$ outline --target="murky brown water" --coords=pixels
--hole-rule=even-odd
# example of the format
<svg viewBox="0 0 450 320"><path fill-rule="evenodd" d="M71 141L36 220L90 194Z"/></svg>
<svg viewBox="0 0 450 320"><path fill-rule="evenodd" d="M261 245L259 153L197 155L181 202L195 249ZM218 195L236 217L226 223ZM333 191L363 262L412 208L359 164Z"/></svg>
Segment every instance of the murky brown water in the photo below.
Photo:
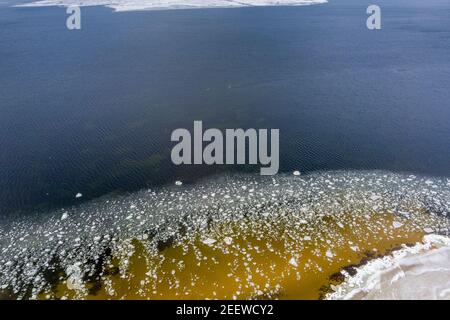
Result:
<svg viewBox="0 0 450 320"><path fill-rule="evenodd" d="M439 223L439 219L424 215L422 220L403 220L390 214L380 214L367 216L347 214L337 217L325 216L315 221L313 226L302 221L289 225L281 221L251 221L216 226L211 232L166 248L157 254L152 254L146 250L141 241L133 240L129 243L129 259L113 258L104 273L100 282L82 284L82 288L88 290L87 299L241 299L258 298L281 299L320 299L329 285L338 283L340 278L335 275L343 268L350 265L359 264L362 260L382 255L403 244L411 244L421 241L424 234L423 227L429 228ZM48 290L40 295L41 299L77 298L77 285L70 280L58 284L53 290Z"/></svg>

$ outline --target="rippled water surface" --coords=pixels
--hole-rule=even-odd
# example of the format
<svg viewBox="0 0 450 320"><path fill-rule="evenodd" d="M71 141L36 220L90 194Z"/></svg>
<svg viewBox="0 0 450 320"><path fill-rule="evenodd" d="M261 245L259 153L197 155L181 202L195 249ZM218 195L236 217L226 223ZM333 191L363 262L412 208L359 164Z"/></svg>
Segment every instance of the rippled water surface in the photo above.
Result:
<svg viewBox="0 0 450 320"><path fill-rule="evenodd" d="M170 133L178 127L191 128L194 120L203 120L205 128L280 128L281 171L299 170L303 172L342 169L383 169L449 177L450 95L450 33L449 6L446 1L380 1L383 8L383 30L371 33L365 26L367 2L344 0L316 6L114 13L109 9L100 7L82 8L82 30L70 32L65 27L66 14L63 8L0 8L0 209L2 215L76 203L113 192L131 191L181 180L188 183L208 174L234 170L259 170L251 167L175 167L170 160ZM76 199L76 193L82 193L84 197Z"/></svg>
<svg viewBox="0 0 450 320"><path fill-rule="evenodd" d="M374 283L371 274L384 258L429 249L434 261L447 263L450 202L450 18L450 5L445 1L378 1L383 9L383 30L372 32L365 27L367 1L337 0L322 6L188 10L114 13L103 7L82 8L82 30L69 32L65 27L65 10L61 8L13 8L0 1L0 298L67 299L207 299L306 299L378 296L362 290ZM197 166L175 167L170 160L170 133L177 128L191 128L194 120L202 120L205 128L280 128L280 176L259 177L259 167ZM355 293L348 286L357 281L361 290ZM385 275L399 276L386 265ZM407 256L404 265L421 258ZM409 277L397 287L409 288ZM301 176L289 174L298 169Z"/></svg>

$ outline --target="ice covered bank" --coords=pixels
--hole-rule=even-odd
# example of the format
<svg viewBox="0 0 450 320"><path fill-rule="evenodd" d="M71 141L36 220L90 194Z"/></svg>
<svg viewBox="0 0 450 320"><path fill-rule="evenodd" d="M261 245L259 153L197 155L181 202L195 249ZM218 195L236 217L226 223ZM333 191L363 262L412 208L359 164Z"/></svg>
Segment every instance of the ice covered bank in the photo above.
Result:
<svg viewBox="0 0 450 320"><path fill-rule="evenodd" d="M284 299L315 299L323 297L345 280L341 270L365 260L376 261L399 246L421 244L426 233L448 236L450 228L450 180L446 178L431 178L371 171L367 172L331 172L292 176L262 177L258 175L236 175L211 178L194 185L180 184L158 190L146 190L119 197L105 197L74 207L2 222L0 226L0 297L52 299L156 299L175 298L198 299L216 298L231 299L275 298Z"/></svg>
<svg viewBox="0 0 450 320"><path fill-rule="evenodd" d="M327 296L328 299L381 299L385 300L398 299L443 299L450 300L450 238L436 235L427 235L422 243L419 243L412 247L406 247L396 251L391 255L371 261L362 267L355 270L356 274L352 276L346 271L341 272L346 276L345 283L333 288L335 291Z"/></svg>
<svg viewBox="0 0 450 320"><path fill-rule="evenodd" d="M291 6L308 5L326 3L326 0L236 0L238 1L232 0L44 0L23 4L18 6L29 6L33 7L46 6L106 6L118 11L149 10L187 9L212 8L231 8L257 6Z"/></svg>

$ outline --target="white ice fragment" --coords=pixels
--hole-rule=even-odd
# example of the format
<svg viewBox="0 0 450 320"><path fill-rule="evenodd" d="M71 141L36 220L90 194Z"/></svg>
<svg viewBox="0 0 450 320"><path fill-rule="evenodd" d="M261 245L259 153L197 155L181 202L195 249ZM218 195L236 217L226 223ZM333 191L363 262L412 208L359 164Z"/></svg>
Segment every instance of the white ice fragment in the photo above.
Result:
<svg viewBox="0 0 450 320"><path fill-rule="evenodd" d="M435 231L431 228L429 228L427 227L423 229L424 232L428 233L432 233Z"/></svg>
<svg viewBox="0 0 450 320"><path fill-rule="evenodd" d="M81 198L83 196L82 193L77 193L75 196L75 198Z"/></svg>
<svg viewBox="0 0 450 320"><path fill-rule="evenodd" d="M183 183L180 181L176 181L175 184L177 186L181 186Z"/></svg>
<svg viewBox="0 0 450 320"><path fill-rule="evenodd" d="M82 271L80 267L81 263L78 262L72 265L71 265L66 268L66 273L68 276L66 284L68 289L73 290L83 290L84 286L82 278Z"/></svg>
<svg viewBox="0 0 450 320"><path fill-rule="evenodd" d="M328 249L326 253L326 256L329 258L333 258L334 256L333 252L329 249Z"/></svg>
<svg viewBox="0 0 450 320"><path fill-rule="evenodd" d="M231 237L225 237L224 240L225 244L230 245L231 245L232 241L233 241Z"/></svg>
<svg viewBox="0 0 450 320"><path fill-rule="evenodd" d="M396 221L393 222L393 227L396 229L401 227L404 225L400 222Z"/></svg>
<svg viewBox="0 0 450 320"><path fill-rule="evenodd" d="M294 171L293 174L295 176L300 176L301 175L300 171Z"/></svg>
<svg viewBox="0 0 450 320"><path fill-rule="evenodd" d="M403 216L407 218L411 217L410 216L410 213L405 211L400 211L399 213Z"/></svg>
<svg viewBox="0 0 450 320"><path fill-rule="evenodd" d="M297 261L295 257L293 257L289 260L289 264L290 264L295 267L298 267L298 265Z"/></svg>
<svg viewBox="0 0 450 320"><path fill-rule="evenodd" d="M377 195L374 195L370 196L370 198L372 201L376 201L381 199L381 196Z"/></svg>
<svg viewBox="0 0 450 320"><path fill-rule="evenodd" d="M215 243L216 241L217 240L210 238L206 238L208 239L205 239L201 242L203 243L210 246L211 245Z"/></svg>
<svg viewBox="0 0 450 320"><path fill-rule="evenodd" d="M68 216L68 212L64 212L61 217L61 220L63 220L67 219L69 215Z"/></svg>

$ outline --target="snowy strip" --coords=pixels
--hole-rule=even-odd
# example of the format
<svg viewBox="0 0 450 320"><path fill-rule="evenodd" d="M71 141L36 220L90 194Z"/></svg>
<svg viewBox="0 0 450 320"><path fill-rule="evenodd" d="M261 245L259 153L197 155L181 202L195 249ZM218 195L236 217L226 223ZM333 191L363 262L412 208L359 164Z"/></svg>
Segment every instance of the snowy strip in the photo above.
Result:
<svg viewBox="0 0 450 320"><path fill-rule="evenodd" d="M326 3L328 0L242 0L238 1L230 0L44 0L18 5L20 7L34 7L57 6L105 6L113 9L117 11L154 10L187 9L214 8L231 8L257 6L294 6L318 4Z"/></svg>
<svg viewBox="0 0 450 320"><path fill-rule="evenodd" d="M345 283L333 288L334 292L328 295L326 299L335 300L345 300L356 299L383 300L450 299L450 238L437 235L428 235L424 237L424 242L411 247L407 247L395 252L391 255L371 261L357 270L355 275L351 276L344 271L346 278Z"/></svg>

